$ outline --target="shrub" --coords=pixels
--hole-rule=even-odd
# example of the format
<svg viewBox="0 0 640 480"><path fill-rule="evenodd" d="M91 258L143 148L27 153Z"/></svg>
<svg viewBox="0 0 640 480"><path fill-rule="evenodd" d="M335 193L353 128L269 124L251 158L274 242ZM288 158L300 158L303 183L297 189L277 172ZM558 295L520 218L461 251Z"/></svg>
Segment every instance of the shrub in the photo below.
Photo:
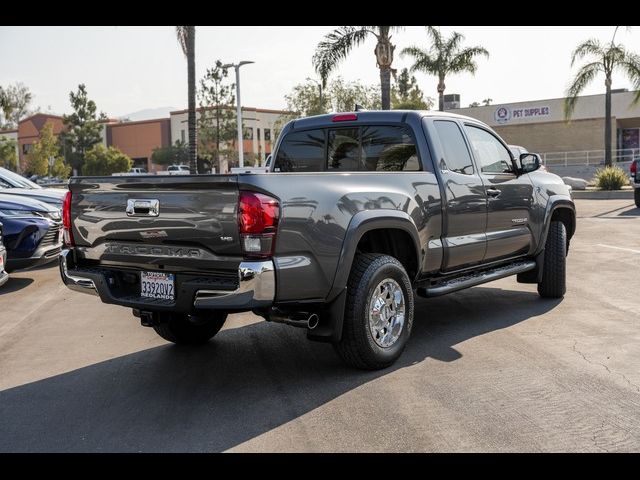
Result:
<svg viewBox="0 0 640 480"><path fill-rule="evenodd" d="M115 147L106 147L101 144L97 144L85 153L85 163L82 170L82 175L111 175L112 173L127 172L131 169L133 163L131 159Z"/></svg>
<svg viewBox="0 0 640 480"><path fill-rule="evenodd" d="M594 178L596 187L597 187L603 190L619 190L628 183L628 176L626 171L617 166L613 166L597 170Z"/></svg>

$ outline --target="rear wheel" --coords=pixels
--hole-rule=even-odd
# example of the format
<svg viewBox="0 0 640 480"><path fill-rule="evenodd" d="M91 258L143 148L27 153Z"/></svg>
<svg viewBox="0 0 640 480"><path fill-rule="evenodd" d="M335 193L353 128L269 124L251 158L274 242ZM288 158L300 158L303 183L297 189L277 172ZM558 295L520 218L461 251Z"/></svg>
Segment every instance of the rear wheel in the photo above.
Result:
<svg viewBox="0 0 640 480"><path fill-rule="evenodd" d="M215 336L225 323L227 314L219 312L214 312L201 315L193 315L172 313L164 314L160 314L160 322L153 326L156 333L164 339L177 344L190 345L197 345L206 343L214 336Z"/></svg>
<svg viewBox="0 0 640 480"><path fill-rule="evenodd" d="M412 326L414 307L413 292L410 280L402 264L393 257L380 254L358 254L354 260L348 283L343 332L340 342L334 344L335 349L344 362L353 367L372 370L388 367L400 357L408 341Z"/></svg>
<svg viewBox="0 0 640 480"><path fill-rule="evenodd" d="M640 188L634 188L634 196L635 204L639 209L640 207Z"/></svg>
<svg viewBox="0 0 640 480"><path fill-rule="evenodd" d="M566 229L563 223L559 221L552 221L549 230L545 246L543 267L542 280L538 285L538 292L541 297L548 298L562 298L566 291L566 248L567 244L566 233Z"/></svg>

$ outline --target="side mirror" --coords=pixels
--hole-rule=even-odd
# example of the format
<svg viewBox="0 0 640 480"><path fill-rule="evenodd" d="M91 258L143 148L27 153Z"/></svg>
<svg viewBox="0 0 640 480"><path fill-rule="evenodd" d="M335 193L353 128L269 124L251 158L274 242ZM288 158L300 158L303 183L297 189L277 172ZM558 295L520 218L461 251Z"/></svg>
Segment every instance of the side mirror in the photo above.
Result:
<svg viewBox="0 0 640 480"><path fill-rule="evenodd" d="M539 155L534 153L522 153L519 158L520 169L521 173L529 173L539 169L541 165L541 163Z"/></svg>

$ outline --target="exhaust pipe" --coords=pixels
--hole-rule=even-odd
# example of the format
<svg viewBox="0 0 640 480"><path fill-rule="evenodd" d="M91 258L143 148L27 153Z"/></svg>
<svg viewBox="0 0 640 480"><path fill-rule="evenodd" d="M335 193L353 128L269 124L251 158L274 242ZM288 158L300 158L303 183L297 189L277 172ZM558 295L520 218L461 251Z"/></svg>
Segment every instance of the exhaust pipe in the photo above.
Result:
<svg viewBox="0 0 640 480"><path fill-rule="evenodd" d="M318 326L319 322L319 317L316 313L312 313L309 317L307 321L307 327L310 331L314 329Z"/></svg>
<svg viewBox="0 0 640 480"><path fill-rule="evenodd" d="M281 323L300 328L307 328L311 330L315 329L319 323L319 317L316 313L300 312L283 313L276 311L268 314L265 318L269 321L277 323Z"/></svg>

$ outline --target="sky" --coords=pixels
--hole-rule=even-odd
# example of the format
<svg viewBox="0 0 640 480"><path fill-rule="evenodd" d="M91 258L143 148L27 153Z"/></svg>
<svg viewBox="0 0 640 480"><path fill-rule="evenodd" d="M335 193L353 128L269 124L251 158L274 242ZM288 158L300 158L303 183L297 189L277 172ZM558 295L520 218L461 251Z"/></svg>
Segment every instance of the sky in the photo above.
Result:
<svg viewBox="0 0 640 480"><path fill-rule="evenodd" d="M34 94L33 105L54 113L70 113L69 92L84 82L91 99L111 118L142 110L162 107L187 108L186 62L172 26L146 27L103 26L93 27L0 27L0 86L22 81ZM575 68L570 68L571 51L580 42L591 37L610 42L615 27L453 26L440 29L447 35L454 30L465 35L465 46L482 46L490 52L489 59L479 58L477 75L461 74L446 78L446 93L460 93L462 106L491 97L494 104L562 97ZM286 107L284 96L307 77L317 78L310 60L318 43L334 26L198 26L196 37L196 72L198 80L217 58L227 63L250 59L256 63L241 67L241 98L243 106L276 109ZM368 84L379 83L379 70L375 67L374 38L355 48L334 74L348 81L359 80ZM393 67L399 69L411 66L411 58L398 55L402 48L416 45L424 48L429 46L425 27L410 26L392 36L397 47ZM640 45L640 27L628 30L621 27L615 39L634 51ZM437 98L435 77L416 72L419 87L430 97ZM604 78L598 78L585 90L585 94L604 93ZM613 88L630 88L630 83L622 74L614 75Z"/></svg>

